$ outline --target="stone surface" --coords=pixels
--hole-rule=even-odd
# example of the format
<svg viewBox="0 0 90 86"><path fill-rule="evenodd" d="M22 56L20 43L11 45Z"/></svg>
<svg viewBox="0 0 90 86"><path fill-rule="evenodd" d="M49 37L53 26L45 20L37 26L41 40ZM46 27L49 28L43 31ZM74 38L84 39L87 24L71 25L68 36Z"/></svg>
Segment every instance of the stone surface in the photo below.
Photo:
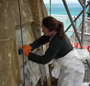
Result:
<svg viewBox="0 0 90 86"><path fill-rule="evenodd" d="M1 57L0 62L0 85L3 86L16 86L16 84L20 82L20 75L19 64L17 55L16 50L16 42L15 31L14 18L12 14L12 9L13 11L12 6L12 1L14 0L7 0L9 1L1 0L0 1L0 59Z"/></svg>
<svg viewBox="0 0 90 86"><path fill-rule="evenodd" d="M45 6L43 2L43 0L19 0L20 1L20 5L19 5L18 4L18 0L4 0L0 0L0 86L23 86L23 66L23 57L20 55L18 55L18 49L22 46L21 41L21 32L20 21L19 6L20 6L21 20L22 27L23 39L23 43L25 44L29 44L39 37L41 34L41 22L44 17L48 16ZM24 64L25 74L25 81L26 85L24 86L35 86L38 81L39 80L41 75L40 72L39 65L33 62L27 60L27 59L24 55L24 59L25 65ZM36 52L36 51L37 50L33 51Z"/></svg>

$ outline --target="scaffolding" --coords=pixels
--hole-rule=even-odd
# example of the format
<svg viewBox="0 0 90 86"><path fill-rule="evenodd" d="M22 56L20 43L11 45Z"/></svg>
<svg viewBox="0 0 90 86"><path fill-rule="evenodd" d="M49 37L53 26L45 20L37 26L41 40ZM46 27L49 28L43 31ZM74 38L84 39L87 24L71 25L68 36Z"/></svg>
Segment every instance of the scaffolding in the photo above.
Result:
<svg viewBox="0 0 90 86"><path fill-rule="evenodd" d="M82 49L83 47L83 40L84 32L84 28L85 24L84 26L85 22L85 9L89 6L90 2L89 0L87 6L86 4L86 0L78 0L81 5L83 9L74 20L73 20L69 10L68 7L67 2L66 4L66 0L62 0L66 10L71 23L67 29L64 31L67 32L72 25L74 30L74 31L78 40L81 47ZM82 13L83 13L82 20L82 26L81 37L81 41L80 39L77 32L74 22L77 20ZM49 15L51 15L51 0L49 0ZM89 12L88 11L88 13L89 13Z"/></svg>

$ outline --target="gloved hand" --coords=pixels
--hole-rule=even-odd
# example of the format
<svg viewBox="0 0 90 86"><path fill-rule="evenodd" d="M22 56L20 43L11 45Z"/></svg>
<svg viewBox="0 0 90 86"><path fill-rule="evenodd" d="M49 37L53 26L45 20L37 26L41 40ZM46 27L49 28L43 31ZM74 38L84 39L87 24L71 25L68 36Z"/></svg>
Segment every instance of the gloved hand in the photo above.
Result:
<svg viewBox="0 0 90 86"><path fill-rule="evenodd" d="M26 43L23 47L23 53L28 57L29 54L32 49L33 48L29 45L26 45ZM22 46L20 49L22 50Z"/></svg>

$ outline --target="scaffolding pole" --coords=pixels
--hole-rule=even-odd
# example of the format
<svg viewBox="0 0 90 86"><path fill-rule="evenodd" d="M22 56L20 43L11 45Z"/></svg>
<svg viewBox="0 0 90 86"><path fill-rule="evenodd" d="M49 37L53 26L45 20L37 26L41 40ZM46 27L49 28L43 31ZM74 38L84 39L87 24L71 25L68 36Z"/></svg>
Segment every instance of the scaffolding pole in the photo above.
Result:
<svg viewBox="0 0 90 86"><path fill-rule="evenodd" d="M65 8L67 12L72 25L76 35L78 40L81 47L82 48L83 48L82 44L78 35L77 30L76 32L76 27L75 26L72 18L67 5L65 0L62 0L64 4Z"/></svg>
<svg viewBox="0 0 90 86"><path fill-rule="evenodd" d="M83 13L82 22L82 27L81 40L83 46L83 44L84 32L85 20L85 10L86 0L83 0L83 5L84 5L83 9Z"/></svg>
<svg viewBox="0 0 90 86"><path fill-rule="evenodd" d="M74 20L74 23L76 21L83 12L83 9ZM68 30L72 25L71 23L69 26L65 31L66 33ZM89 5L89 3L88 3L85 8L87 8Z"/></svg>
<svg viewBox="0 0 90 86"><path fill-rule="evenodd" d="M49 0L49 16L51 16L51 0Z"/></svg>
<svg viewBox="0 0 90 86"><path fill-rule="evenodd" d="M84 8L86 6L80 1L82 0L78 0L82 7Z"/></svg>

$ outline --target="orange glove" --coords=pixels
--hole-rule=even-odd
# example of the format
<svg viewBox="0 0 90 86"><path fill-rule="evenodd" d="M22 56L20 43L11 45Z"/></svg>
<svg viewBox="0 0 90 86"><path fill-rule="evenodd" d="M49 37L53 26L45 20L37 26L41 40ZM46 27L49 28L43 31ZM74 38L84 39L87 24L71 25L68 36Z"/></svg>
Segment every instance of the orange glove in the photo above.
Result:
<svg viewBox="0 0 90 86"><path fill-rule="evenodd" d="M31 49L32 51L32 47L30 45L26 45L26 43L23 47L23 52L28 58L28 56L30 52ZM22 46L20 49L22 50Z"/></svg>

